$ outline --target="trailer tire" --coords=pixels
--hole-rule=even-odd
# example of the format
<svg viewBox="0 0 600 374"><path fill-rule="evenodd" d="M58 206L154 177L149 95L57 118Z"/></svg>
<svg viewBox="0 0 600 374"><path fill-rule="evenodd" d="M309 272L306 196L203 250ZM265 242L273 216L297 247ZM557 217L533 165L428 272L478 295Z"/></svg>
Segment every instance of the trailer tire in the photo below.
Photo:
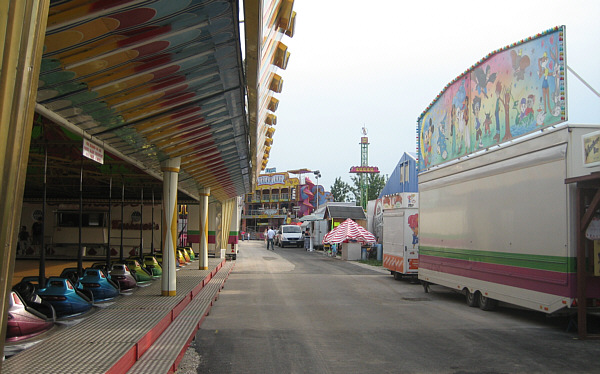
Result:
<svg viewBox="0 0 600 374"><path fill-rule="evenodd" d="M480 293L476 291L477 292L471 293L467 287L465 290L465 294L466 302L469 307L475 307L479 306L479 297Z"/></svg>
<svg viewBox="0 0 600 374"><path fill-rule="evenodd" d="M486 311L490 311L495 309L497 305L497 300L484 296L480 291L479 294L478 301L480 309Z"/></svg>
<svg viewBox="0 0 600 374"><path fill-rule="evenodd" d="M393 275L395 280L402 280L402 274L398 272L395 272L394 270Z"/></svg>

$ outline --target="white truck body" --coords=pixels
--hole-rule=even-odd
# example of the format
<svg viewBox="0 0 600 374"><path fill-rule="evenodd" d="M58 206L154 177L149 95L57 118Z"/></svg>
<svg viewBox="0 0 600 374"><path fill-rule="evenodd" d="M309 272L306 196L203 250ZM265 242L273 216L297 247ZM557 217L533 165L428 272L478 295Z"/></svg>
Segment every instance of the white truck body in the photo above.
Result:
<svg viewBox="0 0 600 374"><path fill-rule="evenodd" d="M576 296L576 227L575 185L565 183L565 179L600 172L600 165L584 165L583 136L600 130L600 126L576 126L571 125L545 131L525 139L465 158L460 161L438 167L419 174L419 230L420 252L418 276L421 281L446 286L459 291L483 295L488 298L548 313L572 306ZM600 292L597 282L588 283L588 297L598 297Z"/></svg>
<svg viewBox="0 0 600 374"><path fill-rule="evenodd" d="M318 220L310 222L310 225L312 229L311 231L313 238L313 246L316 248L323 249L323 239L325 235L329 232L328 227L328 220Z"/></svg>
<svg viewBox="0 0 600 374"><path fill-rule="evenodd" d="M400 208L398 209L388 209L383 211L383 267L391 271L396 278L403 275L415 275L418 273L419 255L419 245L414 236L415 234L409 225L409 217L418 214L418 209L412 208L408 209Z"/></svg>

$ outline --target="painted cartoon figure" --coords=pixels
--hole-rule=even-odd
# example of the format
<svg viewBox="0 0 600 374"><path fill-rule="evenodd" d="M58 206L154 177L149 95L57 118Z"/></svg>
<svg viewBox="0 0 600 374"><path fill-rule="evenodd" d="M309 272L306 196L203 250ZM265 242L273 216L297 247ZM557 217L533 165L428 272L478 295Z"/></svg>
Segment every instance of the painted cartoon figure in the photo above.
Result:
<svg viewBox="0 0 600 374"><path fill-rule="evenodd" d="M424 165L427 166L432 163L431 162L432 149L431 142L433 135L434 130L431 118L430 117L429 123L426 127L423 132L423 155Z"/></svg>
<svg viewBox="0 0 600 374"><path fill-rule="evenodd" d="M526 68L530 66L530 60L529 56L522 54L522 49L519 49L518 53L513 50L510 51L513 69L513 74L517 81L524 79L525 73Z"/></svg>
<svg viewBox="0 0 600 374"><path fill-rule="evenodd" d="M482 132L481 123L479 117L480 110L481 106L481 98L477 96L475 96L473 100L472 109L474 115L475 121L475 128L476 142L478 147L482 147L483 146L482 139Z"/></svg>
<svg viewBox="0 0 600 374"><path fill-rule="evenodd" d="M496 129L496 133L493 138L494 142L499 142L500 140L500 121L499 117L501 105L502 101L501 103L502 86L500 82L497 82L495 91L496 99L495 112L494 110L495 117Z"/></svg>
<svg viewBox="0 0 600 374"><path fill-rule="evenodd" d="M468 118L467 107L468 106L464 105L456 110L457 115L458 131L460 135L459 142L459 148L458 150L461 154L463 144L465 147L465 152L469 153L471 148L470 139L470 132L468 128Z"/></svg>
<svg viewBox="0 0 600 374"><path fill-rule="evenodd" d="M487 85L490 83L494 83L496 79L496 73L490 73L490 69L491 71L490 65L486 65L485 72L482 67L478 67L473 70L473 75L475 79L478 94L482 94L488 99L487 90Z"/></svg>
<svg viewBox="0 0 600 374"><path fill-rule="evenodd" d="M542 80L542 86L543 98L544 112L551 113L552 111L549 94L549 88L548 77L550 74L550 70L549 66L551 63L545 51L543 55L540 59L539 57L538 62L539 76Z"/></svg>
<svg viewBox="0 0 600 374"><path fill-rule="evenodd" d="M442 159L446 159L448 155L446 141L447 139L445 133L445 127L446 129L445 120L445 116L440 125L438 128L437 151L437 153L441 155Z"/></svg>
<svg viewBox="0 0 600 374"><path fill-rule="evenodd" d="M418 224L418 213L408 217L408 224L412 231L413 231L412 240L412 248L414 249L416 245L417 246L419 241L418 236L419 229Z"/></svg>
<svg viewBox="0 0 600 374"><path fill-rule="evenodd" d="M542 102L543 100L541 96L540 99L539 106L537 110L536 121L536 126L544 126L544 125L546 114L542 107Z"/></svg>
<svg viewBox="0 0 600 374"><path fill-rule="evenodd" d="M499 101L502 105L504 110L505 120L505 134L502 140L505 141L512 139L512 135L510 127L510 102L512 95L510 87L505 88L503 89L501 85L499 89L503 92L499 96Z"/></svg>
<svg viewBox="0 0 600 374"><path fill-rule="evenodd" d="M490 126L492 122L491 117L491 113L487 112L489 113L485 113L485 117L483 125L484 125L485 133L486 137L488 135L491 135L491 131Z"/></svg>

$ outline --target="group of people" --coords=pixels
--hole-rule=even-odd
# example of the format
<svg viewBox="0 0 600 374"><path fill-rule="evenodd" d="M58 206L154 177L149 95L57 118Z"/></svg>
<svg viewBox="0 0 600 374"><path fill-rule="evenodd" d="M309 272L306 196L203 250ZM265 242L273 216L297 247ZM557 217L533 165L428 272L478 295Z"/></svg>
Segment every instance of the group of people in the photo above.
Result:
<svg viewBox="0 0 600 374"><path fill-rule="evenodd" d="M250 238L250 234L251 233L242 231L241 233L241 237L242 241L248 240L249 242Z"/></svg>
<svg viewBox="0 0 600 374"><path fill-rule="evenodd" d="M28 254L27 252L31 245L42 245L43 227L41 219L37 219L32 226L32 239L30 236L26 226L22 226L20 231L18 235L17 252L18 255L24 255Z"/></svg>

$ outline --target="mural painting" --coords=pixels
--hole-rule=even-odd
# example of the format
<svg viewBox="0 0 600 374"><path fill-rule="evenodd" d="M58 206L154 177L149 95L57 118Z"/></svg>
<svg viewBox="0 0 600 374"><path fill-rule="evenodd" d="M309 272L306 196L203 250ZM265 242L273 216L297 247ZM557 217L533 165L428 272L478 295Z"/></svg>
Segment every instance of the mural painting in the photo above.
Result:
<svg viewBox="0 0 600 374"><path fill-rule="evenodd" d="M564 36L566 27L560 26L493 52L449 84L436 98L434 102L422 113L418 120L418 138L419 170L423 171L433 166L485 149L546 127L556 125L567 120L566 110L565 71L566 65Z"/></svg>

